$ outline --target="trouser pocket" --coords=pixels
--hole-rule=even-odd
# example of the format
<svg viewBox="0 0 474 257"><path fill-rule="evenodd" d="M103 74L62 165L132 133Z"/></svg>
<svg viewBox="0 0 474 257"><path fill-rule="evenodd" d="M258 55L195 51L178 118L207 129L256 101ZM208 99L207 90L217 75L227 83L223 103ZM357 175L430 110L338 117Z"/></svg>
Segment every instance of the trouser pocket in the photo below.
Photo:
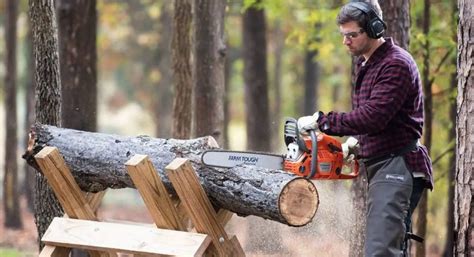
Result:
<svg viewBox="0 0 474 257"><path fill-rule="evenodd" d="M382 256L386 257L403 255L402 249L406 230L405 221L408 213L413 184L413 178L404 161L403 157L396 156L367 167L366 167L369 179L367 214L366 238L365 247L365 256L368 257Z"/></svg>

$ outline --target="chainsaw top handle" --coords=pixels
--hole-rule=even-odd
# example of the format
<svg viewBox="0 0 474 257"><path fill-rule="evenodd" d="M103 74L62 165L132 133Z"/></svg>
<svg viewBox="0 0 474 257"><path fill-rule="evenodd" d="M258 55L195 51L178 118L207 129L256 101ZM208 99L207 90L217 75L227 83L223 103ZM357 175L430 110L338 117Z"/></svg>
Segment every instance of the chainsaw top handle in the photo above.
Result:
<svg viewBox="0 0 474 257"><path fill-rule="evenodd" d="M309 179L311 179L316 175L317 171L317 161L318 163L317 154L317 138L316 131L314 130L308 130L308 132L310 135L312 141L311 158L311 168L310 172L307 177Z"/></svg>

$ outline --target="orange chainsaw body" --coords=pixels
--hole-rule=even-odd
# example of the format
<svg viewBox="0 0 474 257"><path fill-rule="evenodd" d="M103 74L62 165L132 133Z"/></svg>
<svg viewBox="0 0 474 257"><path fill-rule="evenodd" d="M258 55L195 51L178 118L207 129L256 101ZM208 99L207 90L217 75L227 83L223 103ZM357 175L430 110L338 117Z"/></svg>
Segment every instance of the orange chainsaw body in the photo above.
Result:
<svg viewBox="0 0 474 257"><path fill-rule="evenodd" d="M343 155L341 143L335 138L323 133L317 133L317 158L316 171L312 177L310 177L311 171L312 152L308 150L304 151L300 149L295 150L289 147L287 151L300 152L292 155L287 155L284 161L284 170L291 172L299 176L303 176L312 179L351 179L357 177L359 173L359 166L357 161L353 161L346 165L343 160ZM312 142L311 138L307 136L302 138L302 140L307 149L312 149Z"/></svg>

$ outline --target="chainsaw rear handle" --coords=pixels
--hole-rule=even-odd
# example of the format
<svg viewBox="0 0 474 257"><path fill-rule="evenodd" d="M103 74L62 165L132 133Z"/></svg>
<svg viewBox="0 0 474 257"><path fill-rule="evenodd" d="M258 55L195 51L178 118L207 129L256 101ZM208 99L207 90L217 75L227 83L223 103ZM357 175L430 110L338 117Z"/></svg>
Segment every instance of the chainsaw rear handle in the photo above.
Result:
<svg viewBox="0 0 474 257"><path fill-rule="evenodd" d="M359 173L359 162L356 160L354 160L353 163L352 172L348 174L340 174L339 177L341 179L353 179L357 177L358 177Z"/></svg>

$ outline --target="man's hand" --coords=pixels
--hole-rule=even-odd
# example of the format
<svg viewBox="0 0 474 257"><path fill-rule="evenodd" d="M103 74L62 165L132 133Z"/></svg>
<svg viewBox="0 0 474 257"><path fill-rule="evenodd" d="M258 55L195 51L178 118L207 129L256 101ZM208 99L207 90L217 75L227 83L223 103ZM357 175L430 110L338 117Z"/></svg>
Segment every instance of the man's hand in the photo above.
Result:
<svg viewBox="0 0 474 257"><path fill-rule="evenodd" d="M353 137L349 137L343 144L341 144L343 152L343 156L344 160L345 163L349 163L353 161L355 158L357 154L359 148L359 144L357 139Z"/></svg>
<svg viewBox="0 0 474 257"><path fill-rule="evenodd" d="M307 135L309 130L317 130L318 128L318 124L317 122L320 114L318 113L320 112L316 112L311 116L304 116L299 118L297 122L298 127L301 135Z"/></svg>

